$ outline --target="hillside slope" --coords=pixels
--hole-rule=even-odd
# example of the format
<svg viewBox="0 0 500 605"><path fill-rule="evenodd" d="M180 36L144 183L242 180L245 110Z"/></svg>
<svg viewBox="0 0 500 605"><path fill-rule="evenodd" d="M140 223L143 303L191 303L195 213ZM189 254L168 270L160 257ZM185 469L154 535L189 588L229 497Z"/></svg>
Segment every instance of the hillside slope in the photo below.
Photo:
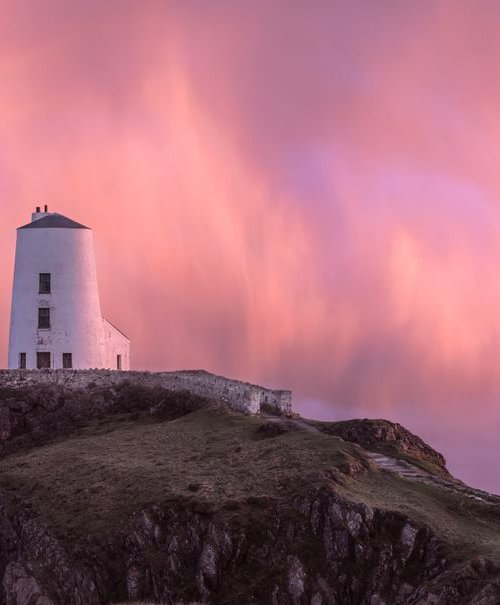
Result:
<svg viewBox="0 0 500 605"><path fill-rule="evenodd" d="M364 604L495 604L500 602L500 498L466 487L448 474L441 456L402 427L383 421L353 421L349 426L344 423L319 423L295 417L239 415L220 403L190 394L123 385L109 389L66 390L58 385L0 390L0 439L3 454L0 463L0 602L15 605L91 605L141 600L163 603Z"/></svg>

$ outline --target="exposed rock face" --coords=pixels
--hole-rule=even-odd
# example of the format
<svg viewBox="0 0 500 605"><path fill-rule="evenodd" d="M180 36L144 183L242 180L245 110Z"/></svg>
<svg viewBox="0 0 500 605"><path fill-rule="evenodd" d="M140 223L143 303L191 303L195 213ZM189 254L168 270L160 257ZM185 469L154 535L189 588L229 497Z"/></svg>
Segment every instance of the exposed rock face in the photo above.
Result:
<svg viewBox="0 0 500 605"><path fill-rule="evenodd" d="M368 450L381 445L392 447L395 451L408 454L429 462L446 471L446 462L443 456L429 446L421 439L397 423L393 423L385 420L360 419L330 423L326 423L321 428L324 432L341 437L345 440L357 443Z"/></svg>
<svg viewBox="0 0 500 605"><path fill-rule="evenodd" d="M53 536L47 530L32 512L19 502L11 515L7 513L5 503L1 501L0 522L0 567L4 570L2 585L2 603L9 605L56 605L65 603L77 605L93 605L101 602L91 573L79 559L78 547L69 549Z"/></svg>
<svg viewBox="0 0 500 605"><path fill-rule="evenodd" d="M1 566L3 574L1 602L10 605L86 605L140 599L167 604L196 602L207 603L259 603L272 605L305 604L409 604L438 603L443 605L461 603L492 605L500 602L500 584L497 570L482 558L463 565L450 565L443 554L443 545L429 529L416 526L402 515L384 512L347 501L326 489L308 497L298 497L286 505L263 501L237 514L226 510L203 510L189 502L176 502L141 510L111 543L60 540L52 536L29 510L20 505L10 516L3 507L0 520Z"/></svg>

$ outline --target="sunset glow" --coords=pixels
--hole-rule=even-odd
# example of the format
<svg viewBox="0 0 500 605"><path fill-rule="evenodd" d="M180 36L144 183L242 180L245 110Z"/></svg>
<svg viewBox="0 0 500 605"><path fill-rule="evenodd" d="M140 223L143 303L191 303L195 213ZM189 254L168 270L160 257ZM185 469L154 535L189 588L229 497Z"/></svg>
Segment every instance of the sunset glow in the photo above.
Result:
<svg viewBox="0 0 500 605"><path fill-rule="evenodd" d="M26 223L35 205L43 204L93 228L103 308L132 339L132 367L139 369L201 368L274 387L293 388L297 408L305 416L332 418L365 415L398 420L442 450L459 477L500 493L500 479L494 463L500 453L496 436L500 427L500 227L500 5L495 1L393 2L177 2L27 1L0 0L0 279L0 366L5 366L16 226ZM469 449L457 454L457 442Z"/></svg>

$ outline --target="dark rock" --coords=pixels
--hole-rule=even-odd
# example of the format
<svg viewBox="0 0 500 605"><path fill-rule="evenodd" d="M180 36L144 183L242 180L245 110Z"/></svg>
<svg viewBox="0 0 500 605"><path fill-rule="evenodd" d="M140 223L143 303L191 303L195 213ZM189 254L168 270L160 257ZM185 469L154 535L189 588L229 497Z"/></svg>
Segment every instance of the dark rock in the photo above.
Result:
<svg viewBox="0 0 500 605"><path fill-rule="evenodd" d="M491 605L499 603L500 587L498 571L489 560L482 558L449 566L443 556L444 546L428 528L417 526L403 515L381 511L348 501L331 491L324 489L309 498L300 498L277 510L275 504L262 502L262 516L256 517L244 512L236 518L228 517L223 508L201 515L185 501L144 509L104 548L91 542L60 540L51 535L34 513L20 504L9 515L4 507L0 519L1 569L3 576L3 590L0 602L12 605L22 603L81 605L140 599L160 603L193 602L220 602L276 604L383 604L406 605L435 602L444 605L467 603Z"/></svg>
<svg viewBox="0 0 500 605"><path fill-rule="evenodd" d="M380 448L380 446L388 446L396 452L407 454L431 463L447 472L445 458L422 440L399 424L384 420L379 420L361 419L322 424L320 428L323 432L340 437L346 441L356 443L367 449Z"/></svg>

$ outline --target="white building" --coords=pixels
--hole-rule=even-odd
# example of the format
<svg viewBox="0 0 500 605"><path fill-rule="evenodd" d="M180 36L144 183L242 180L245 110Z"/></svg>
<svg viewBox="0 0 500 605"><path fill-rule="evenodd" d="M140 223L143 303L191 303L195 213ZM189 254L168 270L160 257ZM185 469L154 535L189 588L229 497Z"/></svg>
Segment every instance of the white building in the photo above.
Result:
<svg viewBox="0 0 500 605"><path fill-rule="evenodd" d="M23 368L72 368L76 369L103 368L128 370L130 366L130 340L101 315L92 233L90 229L58 213L49 213L46 205L43 213L38 206L30 222L17 230L17 236L8 360L8 369Z"/></svg>

